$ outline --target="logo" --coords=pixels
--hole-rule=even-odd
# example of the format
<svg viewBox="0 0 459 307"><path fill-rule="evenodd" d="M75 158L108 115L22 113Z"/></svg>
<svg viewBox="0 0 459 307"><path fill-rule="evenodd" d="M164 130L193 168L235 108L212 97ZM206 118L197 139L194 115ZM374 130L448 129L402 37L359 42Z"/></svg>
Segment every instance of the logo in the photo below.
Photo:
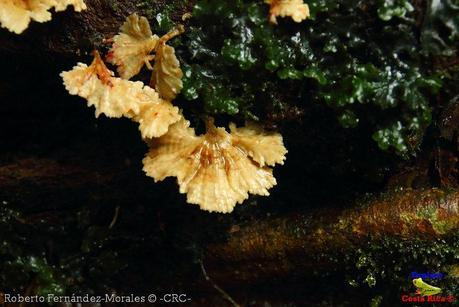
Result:
<svg viewBox="0 0 459 307"><path fill-rule="evenodd" d="M416 294L423 296L429 296L438 294L442 292L441 288L436 287L428 284L425 282L424 282L422 278L418 278L413 280L413 283L417 289Z"/></svg>
<svg viewBox="0 0 459 307"><path fill-rule="evenodd" d="M422 273L412 272L410 276L412 283L416 289L415 294L405 294L401 296L401 301L404 303L452 303L456 301L456 298L452 295L442 295L442 289L439 287L432 284L435 283L444 278L444 273ZM429 279L429 282L424 281Z"/></svg>
<svg viewBox="0 0 459 307"><path fill-rule="evenodd" d="M442 273L436 273L428 272L424 273L412 272L410 276L411 276L412 279L422 278L424 280L431 279L429 280L438 279L442 279L444 278L444 274Z"/></svg>

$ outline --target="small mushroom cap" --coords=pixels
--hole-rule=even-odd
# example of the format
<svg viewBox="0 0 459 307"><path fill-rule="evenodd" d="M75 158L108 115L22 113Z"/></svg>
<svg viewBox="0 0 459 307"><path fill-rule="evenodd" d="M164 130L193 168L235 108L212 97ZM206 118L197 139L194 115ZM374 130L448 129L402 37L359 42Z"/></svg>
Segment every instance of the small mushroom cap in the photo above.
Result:
<svg viewBox="0 0 459 307"><path fill-rule="evenodd" d="M259 195L269 196L268 190L274 186L276 182L271 169L262 165L253 159L251 155L259 157L264 161L284 160L278 157L273 158L269 155L264 157L266 149L257 150L256 144L248 148L254 152L250 155L245 146L241 146L241 136L230 134L223 128L217 128L211 123L206 134L201 136L196 136L188 121L182 119L170 127L168 133L158 139L150 140L150 151L144 159L144 171L156 181L161 181L167 177L173 176L177 178L181 193L186 193L188 203L199 205L203 211L226 213L232 212L236 204L241 203L248 198L249 193ZM261 133L257 136L261 139L272 137ZM256 137L256 131L250 129L251 137ZM271 142L260 141L261 147ZM245 135L245 131L239 134ZM251 142L244 139L245 142Z"/></svg>
<svg viewBox="0 0 459 307"><path fill-rule="evenodd" d="M47 11L52 7L54 1L43 1L39 0L31 1L30 4L25 0L20 1L14 0L4 0L0 2L0 22L3 27L17 34L21 34L28 26L32 19L41 22L45 22L51 20L51 13Z"/></svg>
<svg viewBox="0 0 459 307"><path fill-rule="evenodd" d="M120 79L113 77L113 72L107 69L98 55L90 66L79 62L72 70L61 74L66 88L70 94L79 96L88 100L88 106L95 106L96 117L100 117L100 114L104 114L108 117L119 118L126 114L131 113L137 114L140 108L131 95L130 99L125 99L127 94L134 92L139 93L142 89L144 85L140 82L136 82L131 84L124 82Z"/></svg>
<svg viewBox="0 0 459 307"><path fill-rule="evenodd" d="M174 48L165 43L171 39L184 32L184 27L180 25L162 37L160 38L152 33L148 20L144 17L140 17L134 13L128 17L123 25L120 29L120 33L114 37L114 42L107 59L111 63L118 66L117 70L121 77L125 79L129 79L138 74L145 64L151 70L153 70L150 84L159 94L161 98L171 101L176 97L183 87L182 79L183 75L179 61L176 56ZM149 63L154 59L154 67ZM151 55L154 51L155 55Z"/></svg>
<svg viewBox="0 0 459 307"><path fill-rule="evenodd" d="M178 108L174 106L168 101L159 98L158 93L146 85L143 90L143 94L146 99L145 103L141 104L140 111L131 118L139 123L139 128L144 139L148 139L161 136L167 133L170 125L180 120L181 116Z"/></svg>
<svg viewBox="0 0 459 307"><path fill-rule="evenodd" d="M270 13L270 22L277 25L277 17L291 17L295 22L299 23L306 19L310 16L309 6L303 3L303 0L265 0L265 3L271 4Z"/></svg>
<svg viewBox="0 0 459 307"><path fill-rule="evenodd" d="M160 44L156 53L155 62L152 78L152 85L164 99L173 100L179 94L183 87L182 76L183 78L183 73L180 67L180 64L175 54L175 50L174 48L164 44Z"/></svg>
<svg viewBox="0 0 459 307"><path fill-rule="evenodd" d="M247 152L250 157L262 166L268 165L273 166L276 164L284 164L284 161L288 152L284 145L282 136L278 133L267 133L263 131L260 126L252 123L238 129L236 125L231 123L230 126L231 135L233 136L233 144L238 147Z"/></svg>
<svg viewBox="0 0 459 307"><path fill-rule="evenodd" d="M51 20L51 14L49 10L54 7L56 11L62 11L66 9L68 5L73 5L75 10L78 12L87 8L83 0L0 0L0 22L1 26L17 34L21 34L28 26L31 20L34 20L42 23Z"/></svg>
<svg viewBox="0 0 459 307"><path fill-rule="evenodd" d="M78 12L80 12L87 9L87 7L84 1L82 0L56 0L55 3L55 9L57 12L66 10L66 8L70 5L72 5L73 6L75 11Z"/></svg>
<svg viewBox="0 0 459 307"><path fill-rule="evenodd" d="M152 60L150 54L156 47L160 37L152 34L148 20L144 17L140 17L134 13L128 17L120 29L120 33L114 37L114 42L107 58L110 63L118 66L117 70L121 77L125 79L129 79L138 74L145 64Z"/></svg>
<svg viewBox="0 0 459 307"><path fill-rule="evenodd" d="M66 89L73 95L77 95L87 100L89 106L95 106L97 118L101 113L111 117L119 118L124 116L132 119L140 123L139 128L144 138L158 137L166 133L169 126L178 121L181 117L178 108L173 106L170 102L160 99L158 94L151 88L145 85L141 82L134 82L113 77L114 74L105 66L97 52L95 58L89 67L85 64L80 63L70 71L61 73Z"/></svg>

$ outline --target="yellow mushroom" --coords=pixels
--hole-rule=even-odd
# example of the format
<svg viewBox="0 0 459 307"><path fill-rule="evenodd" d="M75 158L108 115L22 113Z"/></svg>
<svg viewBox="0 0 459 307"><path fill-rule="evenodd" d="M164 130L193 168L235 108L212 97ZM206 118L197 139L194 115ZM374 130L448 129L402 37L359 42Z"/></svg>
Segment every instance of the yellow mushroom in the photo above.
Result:
<svg viewBox="0 0 459 307"><path fill-rule="evenodd" d="M113 45L107 57L108 62L118 66L117 71L123 79L129 79L138 74L144 65L150 66L150 62L154 57L149 54L156 48L159 38L159 37L153 34L150 28L148 21L145 17L140 17L136 14L130 15L120 29L120 33L113 38Z"/></svg>
<svg viewBox="0 0 459 307"><path fill-rule="evenodd" d="M265 0L265 3L270 4L270 15L269 19L272 24L277 24L277 17L291 17L295 22L299 23L306 19L310 16L309 6L303 3L303 0Z"/></svg>
<svg viewBox="0 0 459 307"><path fill-rule="evenodd" d="M160 98L156 91L140 82L134 82L114 77L114 73L106 67L99 54L96 51L94 60L90 66L80 63L70 71L61 73L66 88L70 94L79 96L86 99L89 106L95 106L97 118L101 113L111 117L119 118L124 116L132 119L140 124L139 128L144 138L158 137L166 133L170 125L178 121L181 117L178 108L174 107L171 103Z"/></svg>
<svg viewBox="0 0 459 307"><path fill-rule="evenodd" d="M156 90L162 98L170 101L174 99L183 87L182 79L183 75L179 62L175 54L175 49L165 43L184 32L184 27L180 25L165 35L160 38L152 33L148 20L144 17L139 17L136 13L128 17L123 25L120 29L120 33L113 38L113 45L108 55L107 60L111 63L118 66L117 70L121 77L125 79L129 79L138 74L145 64L152 72L152 76L150 86ZM153 67L150 62L154 60Z"/></svg>
<svg viewBox="0 0 459 307"><path fill-rule="evenodd" d="M152 177L157 181L161 181L168 177L177 177L180 193L186 193L188 203L199 205L202 210L225 213L232 212L237 203L242 203L251 194L268 196L269 189L276 185L276 181L269 166L273 166L277 163L283 164L287 152L285 148L280 134L269 134L262 131L262 129L253 125L242 128L237 128L231 124L231 134L223 128L214 127L213 121L209 121L206 135L196 136L188 121L182 119L170 127L168 133L161 137L150 141L150 151L144 159L144 170L148 176Z"/></svg>
<svg viewBox="0 0 459 307"><path fill-rule="evenodd" d="M1 26L8 29L8 30L17 34L21 34L26 29L27 29L30 22L32 20L42 23L51 20L52 16L49 10L54 8L56 12L65 10L67 6L72 5L75 11L79 12L87 8L83 0L2 0L0 3L0 22Z"/></svg>

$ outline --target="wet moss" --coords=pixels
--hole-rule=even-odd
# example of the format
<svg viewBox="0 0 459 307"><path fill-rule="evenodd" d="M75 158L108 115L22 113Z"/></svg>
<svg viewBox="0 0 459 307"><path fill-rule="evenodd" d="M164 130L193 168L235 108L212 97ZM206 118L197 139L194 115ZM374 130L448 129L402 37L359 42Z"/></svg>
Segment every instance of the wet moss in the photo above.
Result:
<svg viewBox="0 0 459 307"><path fill-rule="evenodd" d="M442 272L446 278L433 282L443 290L442 295L456 295L458 278L450 266L455 263L459 257L459 251L458 236L453 236L446 239L431 240L413 239L402 241L392 238L387 238L375 240L369 240L367 246L349 254L344 258L348 282L351 286L362 290L372 288L371 293L382 297L380 304L384 306L390 304L399 304L401 295L406 294L413 294L416 290L412 284L411 272ZM337 257L334 261L342 265L341 259Z"/></svg>
<svg viewBox="0 0 459 307"><path fill-rule="evenodd" d="M370 135L382 150L392 150L403 155L415 153L432 118L431 105L433 96L442 86L442 75L430 69L432 62L429 50L424 49L416 33L427 29L416 26L414 7L407 1L339 1L309 1L313 18L300 24L295 24L286 18L276 28L267 22L268 7L261 1L203 1L196 2L184 42L185 49L180 52L185 72L183 98L203 107L199 110L214 115L225 114L235 118L268 121L276 117L271 113L285 113L286 109L293 107L306 108L308 104L323 104L333 109L339 122L345 129L364 124L374 127Z"/></svg>

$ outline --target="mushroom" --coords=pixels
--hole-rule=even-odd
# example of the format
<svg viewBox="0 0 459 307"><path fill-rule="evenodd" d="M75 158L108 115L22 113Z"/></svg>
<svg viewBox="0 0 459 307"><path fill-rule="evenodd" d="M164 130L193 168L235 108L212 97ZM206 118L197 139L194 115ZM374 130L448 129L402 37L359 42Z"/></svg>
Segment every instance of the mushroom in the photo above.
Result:
<svg viewBox="0 0 459 307"><path fill-rule="evenodd" d="M179 109L175 107L168 101L161 99L156 91L140 82L134 82L114 77L114 73L108 69L102 60L98 52L95 52L94 60L90 66L80 63L70 71L61 73L66 88L70 94L79 96L88 100L88 106L95 106L96 110L96 118L102 113L109 117L119 118L124 116L140 123L139 128L144 138L158 137L166 133L170 125L178 121L182 117L179 113Z"/></svg>
<svg viewBox="0 0 459 307"><path fill-rule="evenodd" d="M151 67L150 62L154 57L149 54L156 48L159 38L159 37L153 34L150 28L148 21L145 17L140 17L134 13L128 17L120 29L120 33L113 38L113 45L107 57L108 62L118 66L117 70L120 76L124 79L129 79L138 74L144 65Z"/></svg>
<svg viewBox="0 0 459 307"><path fill-rule="evenodd" d="M113 45L106 59L111 63L118 66L117 70L121 77L125 79L129 79L138 74L145 64L152 72L150 86L155 89L159 93L160 97L170 101L174 99L183 87L182 79L183 73L180 68L180 64L175 54L175 49L165 43L184 32L184 27L180 25L175 29L160 38L152 33L148 20L144 17L140 17L134 13L128 17L120 29L120 33L113 38ZM154 60L153 67L150 62Z"/></svg>
<svg viewBox="0 0 459 307"><path fill-rule="evenodd" d="M303 0L265 0L265 3L270 4L270 22L277 25L277 17L291 17L295 22L299 23L301 22L310 16L309 6L303 3Z"/></svg>
<svg viewBox="0 0 459 307"><path fill-rule="evenodd" d="M41 23L51 20L52 17L49 11L53 7L56 12L63 11L70 5L73 5L75 11L79 12L87 8L83 0L2 0L0 3L0 22L1 26L8 29L8 30L17 34L21 34L28 26L31 20L34 20Z"/></svg>
<svg viewBox="0 0 459 307"><path fill-rule="evenodd" d="M194 130L189 127L190 123L183 118L170 127L168 133L157 139L149 140L150 150L143 161L145 173L156 181L161 181L170 176L177 177L180 193L187 193L187 203L199 205L201 209L211 212L231 213L237 203L242 203L251 194L269 196L268 190L277 184L272 172L268 166L273 166L277 163L283 164L287 152L285 148L280 134L268 134L255 125L239 128L231 124L231 133L220 127L215 127L212 119L207 122L207 133L197 137Z"/></svg>

